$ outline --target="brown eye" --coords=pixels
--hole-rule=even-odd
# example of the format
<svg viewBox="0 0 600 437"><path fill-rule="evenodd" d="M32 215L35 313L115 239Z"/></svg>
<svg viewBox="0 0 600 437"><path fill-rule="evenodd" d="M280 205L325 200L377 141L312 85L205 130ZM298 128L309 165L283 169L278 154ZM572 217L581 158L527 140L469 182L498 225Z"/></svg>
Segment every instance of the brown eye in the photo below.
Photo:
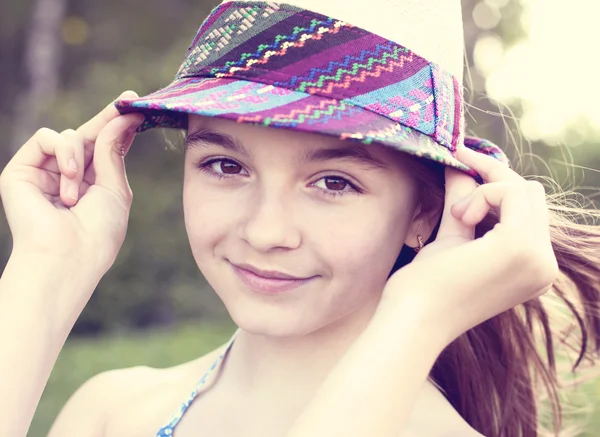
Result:
<svg viewBox="0 0 600 437"><path fill-rule="evenodd" d="M345 189L348 183L346 180L341 178L325 177L324 179L326 188L333 191L341 191Z"/></svg>
<svg viewBox="0 0 600 437"><path fill-rule="evenodd" d="M226 174L237 174L241 172L242 168L240 165L234 162L225 160L220 160L220 171Z"/></svg>
<svg viewBox="0 0 600 437"><path fill-rule="evenodd" d="M312 184L323 194L332 197L338 197L350 194L361 194L364 192L350 181L343 177L331 175L322 178Z"/></svg>

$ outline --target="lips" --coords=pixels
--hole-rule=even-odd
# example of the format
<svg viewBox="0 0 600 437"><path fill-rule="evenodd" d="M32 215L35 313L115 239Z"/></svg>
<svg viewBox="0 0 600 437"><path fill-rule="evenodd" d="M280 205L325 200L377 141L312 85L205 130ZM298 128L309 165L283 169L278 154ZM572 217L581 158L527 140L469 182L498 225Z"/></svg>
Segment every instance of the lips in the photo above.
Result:
<svg viewBox="0 0 600 437"><path fill-rule="evenodd" d="M267 279L277 279L298 280L307 279L309 278L298 277L277 271L269 270L262 270L252 266L248 264L232 264L237 267L248 271L255 274L255 275L260 276Z"/></svg>
<svg viewBox="0 0 600 437"><path fill-rule="evenodd" d="M290 291L303 285L317 277L315 276L306 278L298 277L277 271L272 271L262 270L247 264L237 264L229 263L238 277L245 286L254 291L267 294L279 294Z"/></svg>

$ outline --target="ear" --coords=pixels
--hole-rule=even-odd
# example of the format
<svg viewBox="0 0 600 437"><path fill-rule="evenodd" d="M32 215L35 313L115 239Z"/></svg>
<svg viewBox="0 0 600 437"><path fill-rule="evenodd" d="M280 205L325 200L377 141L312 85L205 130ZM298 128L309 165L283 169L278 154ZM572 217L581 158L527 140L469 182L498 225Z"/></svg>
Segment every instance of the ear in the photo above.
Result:
<svg viewBox="0 0 600 437"><path fill-rule="evenodd" d="M418 205L413 216L413 218L408 230L405 241L406 245L414 248L419 246L417 236L422 236L423 241L427 241L433 233L433 231L441 216L442 211L437 209L423 210L422 205Z"/></svg>

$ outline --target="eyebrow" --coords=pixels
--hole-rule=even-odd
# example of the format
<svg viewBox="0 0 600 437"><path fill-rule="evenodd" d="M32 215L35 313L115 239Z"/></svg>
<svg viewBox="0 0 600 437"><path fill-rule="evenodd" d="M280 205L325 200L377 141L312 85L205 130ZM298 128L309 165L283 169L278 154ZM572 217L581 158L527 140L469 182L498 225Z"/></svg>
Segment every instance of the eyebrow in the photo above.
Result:
<svg viewBox="0 0 600 437"><path fill-rule="evenodd" d="M332 148L308 148L304 150L299 160L301 162L322 162L341 159L354 162L365 167L376 169L386 169L390 167L387 164L373 156L365 145L358 143L353 143L346 141L350 144ZM203 128L188 134L186 141L186 148L200 150L211 145L216 145L245 156L250 156L250 153L233 136Z"/></svg>
<svg viewBox="0 0 600 437"><path fill-rule="evenodd" d="M249 156L249 154L245 148L233 137L229 135L205 129L200 129L188 134L186 138L186 149L192 149L201 150L210 145L217 145L229 150L236 152L245 156Z"/></svg>
<svg viewBox="0 0 600 437"><path fill-rule="evenodd" d="M302 156L302 161L313 162L322 162L330 160L342 159L355 162L363 166L375 169L386 169L389 167L384 162L374 157L364 145L357 143L346 146L331 148L307 149Z"/></svg>

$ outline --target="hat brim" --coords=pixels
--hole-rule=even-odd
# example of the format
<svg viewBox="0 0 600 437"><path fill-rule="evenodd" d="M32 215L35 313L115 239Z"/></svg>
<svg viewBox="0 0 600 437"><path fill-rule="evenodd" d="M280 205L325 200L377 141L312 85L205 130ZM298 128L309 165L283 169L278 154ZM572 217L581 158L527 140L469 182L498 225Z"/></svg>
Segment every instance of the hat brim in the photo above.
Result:
<svg viewBox="0 0 600 437"><path fill-rule="evenodd" d="M234 79L193 77L176 80L161 90L140 98L118 100L115 104L121 114L137 112L145 114L145 120L137 131L141 132L156 127L186 129L189 114L222 118L239 122L329 135L341 139L386 145L408 154L427 159L455 168L481 181L477 173L457 160L451 150L416 130L342 100L332 99L255 82ZM465 144L477 150L477 143ZM489 150L478 150L489 155Z"/></svg>

